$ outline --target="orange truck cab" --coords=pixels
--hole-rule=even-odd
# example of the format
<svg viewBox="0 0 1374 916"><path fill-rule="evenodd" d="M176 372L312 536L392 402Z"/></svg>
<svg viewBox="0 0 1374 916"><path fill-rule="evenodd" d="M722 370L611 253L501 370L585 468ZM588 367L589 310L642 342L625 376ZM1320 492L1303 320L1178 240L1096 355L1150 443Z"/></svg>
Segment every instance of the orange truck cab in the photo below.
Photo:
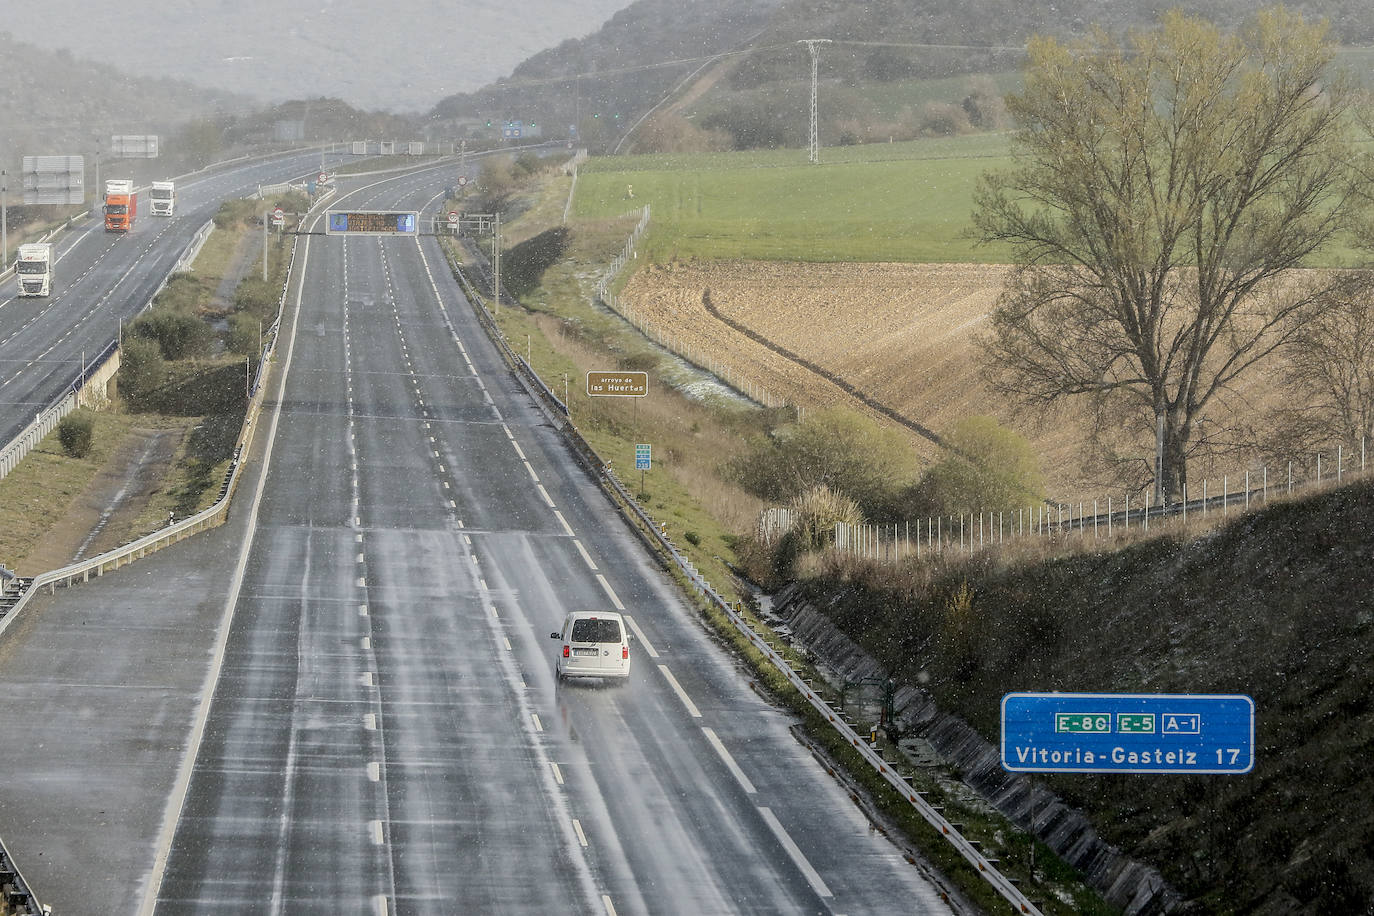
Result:
<svg viewBox="0 0 1374 916"><path fill-rule="evenodd" d="M137 212L137 196L131 180L108 180L106 184L104 210L106 231L128 231L133 227Z"/></svg>

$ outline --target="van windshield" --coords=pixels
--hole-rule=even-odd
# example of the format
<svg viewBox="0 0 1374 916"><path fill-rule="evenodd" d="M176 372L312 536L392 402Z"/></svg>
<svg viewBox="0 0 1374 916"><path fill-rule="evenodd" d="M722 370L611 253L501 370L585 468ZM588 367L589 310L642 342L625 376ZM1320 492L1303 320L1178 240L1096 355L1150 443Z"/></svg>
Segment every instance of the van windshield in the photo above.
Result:
<svg viewBox="0 0 1374 916"><path fill-rule="evenodd" d="M596 618L583 618L574 621L571 636L571 642L585 642L618 643L622 640L619 622L612 619Z"/></svg>

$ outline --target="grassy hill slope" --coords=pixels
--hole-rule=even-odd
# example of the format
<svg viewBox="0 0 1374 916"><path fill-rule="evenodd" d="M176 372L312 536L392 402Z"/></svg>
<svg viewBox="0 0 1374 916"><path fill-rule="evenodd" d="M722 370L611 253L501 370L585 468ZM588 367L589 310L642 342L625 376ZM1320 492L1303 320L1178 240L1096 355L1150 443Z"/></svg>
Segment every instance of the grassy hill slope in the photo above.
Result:
<svg viewBox="0 0 1374 916"><path fill-rule="evenodd" d="M1256 767L1245 776L1054 776L1044 780L1066 800L1090 813L1103 836L1136 857L1153 863L1205 913L1360 914L1374 909L1374 676L1368 660L1374 628L1374 484L1365 482L1239 518L1214 533L1193 541L1158 539L1119 552L1081 555L1022 566L986 562L903 578L872 570L839 572L809 581L813 601L903 678L924 681L944 707L963 716L991 741L999 740L999 701L1006 691L1051 691L1248 694L1256 704ZM962 608L953 596L967 582L973 601Z"/></svg>

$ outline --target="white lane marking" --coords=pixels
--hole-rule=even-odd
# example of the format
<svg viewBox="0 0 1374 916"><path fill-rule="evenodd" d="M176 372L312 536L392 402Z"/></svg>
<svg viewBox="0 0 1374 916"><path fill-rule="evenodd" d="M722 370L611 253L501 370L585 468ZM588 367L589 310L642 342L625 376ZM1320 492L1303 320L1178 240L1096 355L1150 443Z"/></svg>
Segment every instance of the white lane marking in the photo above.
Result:
<svg viewBox="0 0 1374 916"><path fill-rule="evenodd" d="M710 727L702 727L703 732L731 773L741 785L745 792L749 794L756 794L756 788L738 766L715 732Z"/></svg>
<svg viewBox="0 0 1374 916"><path fill-rule="evenodd" d="M526 456L517 442L511 437L513 447L520 459L528 463Z"/></svg>
<svg viewBox="0 0 1374 916"><path fill-rule="evenodd" d="M361 648L364 650L371 650L372 646L371 645L370 637L361 637Z"/></svg>
<svg viewBox="0 0 1374 916"><path fill-rule="evenodd" d="M508 651L512 651L512 646L508 637L503 637L504 648Z"/></svg>
<svg viewBox="0 0 1374 916"><path fill-rule="evenodd" d="M550 508L555 508L555 505L550 496L542 484L537 484L537 490Z"/></svg>
<svg viewBox="0 0 1374 916"><path fill-rule="evenodd" d="M659 658L659 654L645 635L637 623L630 615L626 614L624 618L633 631L637 639L647 653L652 658Z"/></svg>
<svg viewBox="0 0 1374 916"><path fill-rule="evenodd" d="M361 552L356 555L356 563L365 563L365 555Z"/></svg>
<svg viewBox="0 0 1374 916"><path fill-rule="evenodd" d="M365 730L372 731L376 731L376 715L373 713L368 713L363 715L364 726Z"/></svg>
<svg viewBox="0 0 1374 916"><path fill-rule="evenodd" d="M535 484L540 482L536 473L528 461L524 461L524 465Z"/></svg>
<svg viewBox="0 0 1374 916"><path fill-rule="evenodd" d="M373 916L388 916L388 899L383 895L376 895L372 898L373 906Z"/></svg>
<svg viewBox="0 0 1374 916"><path fill-rule="evenodd" d="M373 820L369 822L369 830L373 844L379 846L383 844L384 840L384 835L381 820Z"/></svg>
<svg viewBox="0 0 1374 916"><path fill-rule="evenodd" d="M472 543L470 536L464 534L464 538L463 538L465 545L470 546Z"/></svg>
<svg viewBox="0 0 1374 916"><path fill-rule="evenodd" d="M442 464L441 463L438 467L439 472L442 474L442 473L446 473L446 469L444 465Z"/></svg>
<svg viewBox="0 0 1374 916"><path fill-rule="evenodd" d="M368 607L365 603L358 606L359 616L368 616Z"/></svg>
<svg viewBox="0 0 1374 916"><path fill-rule="evenodd" d="M565 531L568 536L575 536L575 533L560 511L555 510L555 515L556 517L562 525Z"/></svg>
<svg viewBox="0 0 1374 916"><path fill-rule="evenodd" d="M367 763L367 775L369 780L373 782L378 782L380 779L380 763L375 761Z"/></svg>
<svg viewBox="0 0 1374 916"><path fill-rule="evenodd" d="M583 545L579 540L574 539L573 543L584 559L591 570L596 571L598 568Z"/></svg>
<svg viewBox="0 0 1374 916"><path fill-rule="evenodd" d="M625 607L603 575L599 573L595 576L599 582L617 610L625 611Z"/></svg>
<svg viewBox="0 0 1374 916"><path fill-rule="evenodd" d="M538 715L534 713L531 713L531 718L536 732L543 732L543 728L542 723Z"/></svg>
<svg viewBox="0 0 1374 916"><path fill-rule="evenodd" d="M575 818L571 820L581 846L586 847L589 845L579 820Z"/></svg>
<svg viewBox="0 0 1374 916"><path fill-rule="evenodd" d="M758 809L767 824L817 894L822 897L833 897L831 892L819 875L806 859L794 842L768 807L759 806Z"/></svg>
<svg viewBox="0 0 1374 916"><path fill-rule="evenodd" d="M453 500L449 500L449 508L456 509L456 502Z"/></svg>
<svg viewBox="0 0 1374 916"><path fill-rule="evenodd" d="M479 584L480 588L485 591L489 590L489 586L484 579L479 578Z"/></svg>
<svg viewBox="0 0 1374 916"><path fill-rule="evenodd" d="M657 666L672 688L677 694L687 709L689 715L695 718L700 718L702 714L666 665L660 665Z"/></svg>
<svg viewBox="0 0 1374 916"><path fill-rule="evenodd" d="M173 836L185 803L191 779L213 704L214 688L220 677L227 651L227 644L256 532L260 506L275 448L275 437L281 413L279 397L266 431L266 447L253 491L246 527L247 535L243 539L219 623L211 663L207 668L200 695L205 698L200 704L178 768L174 785L165 802L152 868L143 885L143 897L138 910L139 916L150 916L158 898L171 850ZM302 279L297 288L285 353L281 360L282 372L277 384L277 394L284 392L290 373L305 284ZM303 251L300 275L305 276L309 264L310 241L308 236Z"/></svg>
<svg viewBox="0 0 1374 916"><path fill-rule="evenodd" d="M356 585L361 588L366 588L366 581L365 577L359 577L356 582Z"/></svg>
<svg viewBox="0 0 1374 916"><path fill-rule="evenodd" d="M550 762L555 781L560 786L564 785L564 780L560 768L556 762Z"/></svg>
<svg viewBox="0 0 1374 916"><path fill-rule="evenodd" d="M373 673L369 671L361 673L361 682L363 686L370 687L374 686L373 683Z"/></svg>
<svg viewBox="0 0 1374 916"><path fill-rule="evenodd" d="M609 895L602 894L602 902L608 916L617 916L617 914L611 899Z"/></svg>
<svg viewBox="0 0 1374 916"><path fill-rule="evenodd" d="M363 542L363 534L358 532L355 536L355 540L358 544Z"/></svg>

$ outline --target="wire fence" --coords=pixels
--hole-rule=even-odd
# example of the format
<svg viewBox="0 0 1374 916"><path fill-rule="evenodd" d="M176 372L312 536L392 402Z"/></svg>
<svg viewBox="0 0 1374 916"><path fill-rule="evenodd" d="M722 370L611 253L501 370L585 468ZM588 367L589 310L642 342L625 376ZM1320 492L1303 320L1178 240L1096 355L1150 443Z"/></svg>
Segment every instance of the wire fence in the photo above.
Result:
<svg viewBox="0 0 1374 916"><path fill-rule="evenodd" d="M949 555L968 555L1036 541L1066 545L1104 542L1179 529L1191 523L1207 525L1293 495L1341 485L1369 475L1366 439L1349 455L1341 445L1334 454L1315 453L1312 463L1290 461L1272 473L1266 466L1233 477L1224 474L1220 481L1204 478L1199 489L1184 487L1180 500L1166 505L1151 502L1151 497L1112 496L924 517L896 523L874 524L836 523L825 531L812 533L835 551L881 562L892 562ZM760 542L772 546L805 522L805 516L796 510L774 507L761 512L756 526ZM1315 468L1312 473L1302 473L1305 467Z"/></svg>

